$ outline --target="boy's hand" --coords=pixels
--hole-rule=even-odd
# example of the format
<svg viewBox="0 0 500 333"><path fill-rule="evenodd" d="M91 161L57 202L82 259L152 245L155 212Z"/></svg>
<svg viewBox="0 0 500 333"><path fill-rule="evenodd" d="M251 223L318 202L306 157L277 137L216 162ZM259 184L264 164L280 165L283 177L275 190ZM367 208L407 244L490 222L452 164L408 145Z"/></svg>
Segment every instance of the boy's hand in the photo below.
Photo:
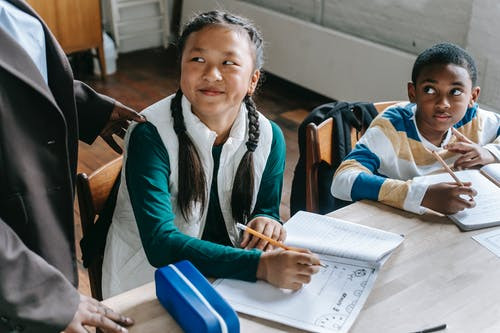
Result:
<svg viewBox="0 0 500 333"><path fill-rule="evenodd" d="M448 215L454 214L465 209L474 207L476 204L473 199L464 199L461 195L473 197L477 195L477 193L471 186L471 182L464 183L464 187L454 183L443 183L434 184L429 186L422 201L422 206L426 207L435 211Z"/></svg>
<svg viewBox="0 0 500 333"><path fill-rule="evenodd" d="M251 220L247 225L249 227L262 234L280 242L284 241L286 237L286 232L282 225L278 222L272 219L263 216L259 216ZM269 251L275 248L265 240L252 236L248 232L244 232L242 240L240 246L247 249L256 248L265 251Z"/></svg>
<svg viewBox="0 0 500 333"><path fill-rule="evenodd" d="M458 170L472 167L478 165L484 165L496 162L496 160L494 156L491 152L477 144L473 143L456 142L451 144L446 145L444 148L452 152L462 154L454 163L454 168L458 169Z"/></svg>
<svg viewBox="0 0 500 333"><path fill-rule="evenodd" d="M496 160L495 156L488 150L475 143L459 132L453 128L453 135L457 138L457 142L446 145L444 148L450 151L455 153L462 154L454 163L454 169L460 169L469 168L478 165L485 165L490 163L494 163Z"/></svg>

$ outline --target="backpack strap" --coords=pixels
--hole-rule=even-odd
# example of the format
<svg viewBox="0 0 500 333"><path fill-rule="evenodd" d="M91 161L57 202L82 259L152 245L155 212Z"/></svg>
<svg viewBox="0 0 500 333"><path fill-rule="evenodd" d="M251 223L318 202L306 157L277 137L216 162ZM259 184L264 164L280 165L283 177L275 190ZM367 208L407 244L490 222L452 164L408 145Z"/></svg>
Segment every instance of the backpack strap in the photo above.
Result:
<svg viewBox="0 0 500 333"><path fill-rule="evenodd" d="M367 129L373 120L378 114L378 112L373 103L370 103L361 102L357 103L353 103L352 106L353 113L355 114L359 121L362 126L363 129Z"/></svg>

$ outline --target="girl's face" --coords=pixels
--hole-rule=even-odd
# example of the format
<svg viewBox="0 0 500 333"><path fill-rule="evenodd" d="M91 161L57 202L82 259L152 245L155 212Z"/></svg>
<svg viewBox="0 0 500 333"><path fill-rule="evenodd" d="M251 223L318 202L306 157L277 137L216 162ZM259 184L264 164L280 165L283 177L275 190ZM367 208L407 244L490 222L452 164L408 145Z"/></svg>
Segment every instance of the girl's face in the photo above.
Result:
<svg viewBox="0 0 500 333"><path fill-rule="evenodd" d="M245 96L254 92L259 78L260 72L254 68L254 50L246 31L230 25L210 25L192 34L187 38L181 60L181 78L180 82L181 90L192 105L192 112L202 120L217 119L217 117L235 117Z"/></svg>

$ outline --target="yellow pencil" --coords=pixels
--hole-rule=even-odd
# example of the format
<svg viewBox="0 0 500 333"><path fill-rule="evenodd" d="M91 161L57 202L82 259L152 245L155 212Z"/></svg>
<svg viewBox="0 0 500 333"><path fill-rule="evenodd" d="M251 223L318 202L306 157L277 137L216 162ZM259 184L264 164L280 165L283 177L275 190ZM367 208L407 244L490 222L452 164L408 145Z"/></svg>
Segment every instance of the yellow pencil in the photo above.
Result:
<svg viewBox="0 0 500 333"><path fill-rule="evenodd" d="M251 234L257 237L267 241L272 245L276 247L279 247L285 250L292 250L292 248L283 244L283 243L273 239L258 232L251 228L240 223L237 223L237 228L238 228Z"/></svg>
<svg viewBox="0 0 500 333"><path fill-rule="evenodd" d="M452 177L458 185L463 186L464 186L463 184L453 171L446 163L437 153L436 151L431 151L431 152L436 159Z"/></svg>
<svg viewBox="0 0 500 333"><path fill-rule="evenodd" d="M436 151L431 151L432 154L436 159L444 168L451 176L459 186L464 186L464 185L461 181L456 175L453 171L446 163L438 154ZM471 200L473 200L473 196L469 196Z"/></svg>
<svg viewBox="0 0 500 333"><path fill-rule="evenodd" d="M291 247L290 247L280 242L262 234L251 228L240 223L237 223L237 228L242 229L240 230L246 231L252 235L267 241L272 245L276 247L279 247L285 250L289 250L293 251L298 249ZM319 265L322 267L328 267L325 265L320 263Z"/></svg>
<svg viewBox="0 0 500 333"><path fill-rule="evenodd" d="M467 143L473 144L474 142L468 138L463 134L458 131L458 130L453 127L451 127L452 132L453 134L456 138L461 140Z"/></svg>

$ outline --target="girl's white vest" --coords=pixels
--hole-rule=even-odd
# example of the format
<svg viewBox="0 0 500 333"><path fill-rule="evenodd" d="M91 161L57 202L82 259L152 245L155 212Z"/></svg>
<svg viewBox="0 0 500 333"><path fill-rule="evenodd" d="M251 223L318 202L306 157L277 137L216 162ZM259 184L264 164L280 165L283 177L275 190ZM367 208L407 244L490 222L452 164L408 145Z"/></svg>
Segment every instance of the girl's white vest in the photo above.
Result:
<svg viewBox="0 0 500 333"><path fill-rule="evenodd" d="M154 280L154 268L149 263L144 252L129 197L126 183L125 170L122 168L121 181L115 210L107 238L103 266L102 289L104 299ZM168 153L170 164L169 188L172 209L175 214L175 224L180 231L190 236L201 238L204 228L208 204L201 214L199 209L195 209L191 218L187 222L183 217L177 204L178 184L178 140L173 128L170 104L174 94L146 108L142 113L157 129ZM217 177L219 201L229 237L235 247L239 246L239 233L232 218L230 200L235 174L240 161L247 149L245 144L248 137L248 124L246 107L243 103L222 150ZM206 191L208 199L212 182L213 168L212 148L217 135L205 125L192 113L189 101L183 95L182 108L187 132L198 150L207 182ZM254 164L255 184L252 208L254 207L263 172L269 155L273 137L271 123L259 113L260 136L258 146L254 154ZM124 167L126 163L128 141L135 124L128 130L125 140Z"/></svg>

